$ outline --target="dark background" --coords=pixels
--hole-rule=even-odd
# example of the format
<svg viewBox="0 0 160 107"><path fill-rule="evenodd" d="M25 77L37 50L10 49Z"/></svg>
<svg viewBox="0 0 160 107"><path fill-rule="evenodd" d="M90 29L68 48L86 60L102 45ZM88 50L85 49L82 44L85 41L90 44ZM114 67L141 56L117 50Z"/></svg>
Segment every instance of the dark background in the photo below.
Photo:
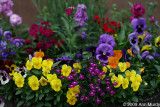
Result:
<svg viewBox="0 0 160 107"><path fill-rule="evenodd" d="M35 22L36 21L36 17L38 13L37 10L32 2L32 0L13 0L14 4L14 11L15 13L20 15L21 16L23 20L23 24L27 24L29 26ZM137 3L137 2L142 4L145 5L145 0L106 0L106 6L108 9L108 11L112 9L112 6L114 3L118 5L117 6L119 10L128 8L130 7L128 3L128 1L129 1L133 3ZM160 21L160 0L149 0L151 2L155 2L155 1L159 4L158 5L153 13L154 17L155 15L155 20L156 20ZM109 15L108 14L107 12L105 16ZM147 9L147 7L144 8Z"/></svg>

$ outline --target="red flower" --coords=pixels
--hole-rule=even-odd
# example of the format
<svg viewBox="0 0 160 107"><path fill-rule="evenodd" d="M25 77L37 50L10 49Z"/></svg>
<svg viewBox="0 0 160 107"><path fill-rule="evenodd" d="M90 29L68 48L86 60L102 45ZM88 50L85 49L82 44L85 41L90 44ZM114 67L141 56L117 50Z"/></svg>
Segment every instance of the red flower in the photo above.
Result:
<svg viewBox="0 0 160 107"><path fill-rule="evenodd" d="M108 23L111 24L109 25L116 27L117 27L117 22L116 21L112 21Z"/></svg>
<svg viewBox="0 0 160 107"><path fill-rule="evenodd" d="M94 15L94 21L99 24L100 24L101 21L99 16L98 15Z"/></svg>
<svg viewBox="0 0 160 107"><path fill-rule="evenodd" d="M34 24L30 27L30 32L29 30L30 35L34 36L35 35L37 34L38 30L38 25L36 23Z"/></svg>
<svg viewBox="0 0 160 107"><path fill-rule="evenodd" d="M56 33L54 32L50 29L46 29L45 34L46 37L50 37L52 35Z"/></svg>
<svg viewBox="0 0 160 107"><path fill-rule="evenodd" d="M46 29L47 31L46 27L41 26L39 29L39 31L41 35L45 35L46 33Z"/></svg>
<svg viewBox="0 0 160 107"><path fill-rule="evenodd" d="M66 11L66 13L68 16L73 14L73 10L72 12L73 9L72 8L68 8L64 11Z"/></svg>
<svg viewBox="0 0 160 107"><path fill-rule="evenodd" d="M41 24L46 26L51 27L51 24L46 21L41 20L40 22Z"/></svg>
<svg viewBox="0 0 160 107"><path fill-rule="evenodd" d="M119 22L118 27L120 30L121 28L121 24Z"/></svg>
<svg viewBox="0 0 160 107"><path fill-rule="evenodd" d="M27 47L29 48L25 48L24 51L28 52L30 54L34 53L33 52L31 47Z"/></svg>
<svg viewBox="0 0 160 107"><path fill-rule="evenodd" d="M24 44L30 44L32 41L33 40L25 40Z"/></svg>
<svg viewBox="0 0 160 107"><path fill-rule="evenodd" d="M46 49L46 44L43 42L38 42L36 45L36 49L38 52L41 48L42 51L46 51L47 47Z"/></svg>
<svg viewBox="0 0 160 107"><path fill-rule="evenodd" d="M34 37L34 40L38 40L39 38L36 34Z"/></svg>

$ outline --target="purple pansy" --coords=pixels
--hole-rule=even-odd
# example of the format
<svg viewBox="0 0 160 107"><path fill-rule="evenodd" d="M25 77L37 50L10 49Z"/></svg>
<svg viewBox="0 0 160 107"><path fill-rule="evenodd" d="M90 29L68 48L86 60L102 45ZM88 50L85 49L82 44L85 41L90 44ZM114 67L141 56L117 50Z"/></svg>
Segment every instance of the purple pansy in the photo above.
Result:
<svg viewBox="0 0 160 107"><path fill-rule="evenodd" d="M23 47L24 41L23 39L15 39L12 41L12 45L13 44L17 47Z"/></svg>
<svg viewBox="0 0 160 107"><path fill-rule="evenodd" d="M112 46L113 47L115 47L116 44L114 38L110 35L106 34L102 34L100 37L99 41L98 42L99 44L106 43Z"/></svg>
<svg viewBox="0 0 160 107"><path fill-rule="evenodd" d="M135 45L131 47L132 52L134 55L140 53L140 49L139 48L137 45Z"/></svg>
<svg viewBox="0 0 160 107"><path fill-rule="evenodd" d="M133 45L137 45L138 43L138 35L135 31L134 33L132 33L128 36L130 44Z"/></svg>
<svg viewBox="0 0 160 107"><path fill-rule="evenodd" d="M134 19L133 19L131 23L133 28L134 32L137 32L138 34L142 34L145 32L143 31L147 29L147 26L145 18L136 18Z"/></svg>
<svg viewBox="0 0 160 107"><path fill-rule="evenodd" d="M141 55L142 59L145 59L154 60L154 57L150 55L149 56L149 51L144 51Z"/></svg>
<svg viewBox="0 0 160 107"><path fill-rule="evenodd" d="M144 42L143 40L143 45L151 45L151 42L150 44L152 37L152 35L150 33L146 32L145 35Z"/></svg>
<svg viewBox="0 0 160 107"><path fill-rule="evenodd" d="M126 49L122 49L122 55L124 59L126 62L130 62L131 64L131 62L126 52Z"/></svg>
<svg viewBox="0 0 160 107"><path fill-rule="evenodd" d="M9 31L5 31L3 35L4 35L4 36L7 40L11 40L10 39L12 35L13 34Z"/></svg>
<svg viewBox="0 0 160 107"><path fill-rule="evenodd" d="M0 35L4 34L3 33L3 31L0 27Z"/></svg>
<svg viewBox="0 0 160 107"><path fill-rule="evenodd" d="M76 57L80 59L83 59L84 58L82 53L82 49L81 49L78 51L80 52L76 54Z"/></svg>
<svg viewBox="0 0 160 107"><path fill-rule="evenodd" d="M96 59L102 61L100 62L107 63L108 62L108 58L113 55L113 47L111 45L104 43L102 44L101 44L97 47L96 52Z"/></svg>

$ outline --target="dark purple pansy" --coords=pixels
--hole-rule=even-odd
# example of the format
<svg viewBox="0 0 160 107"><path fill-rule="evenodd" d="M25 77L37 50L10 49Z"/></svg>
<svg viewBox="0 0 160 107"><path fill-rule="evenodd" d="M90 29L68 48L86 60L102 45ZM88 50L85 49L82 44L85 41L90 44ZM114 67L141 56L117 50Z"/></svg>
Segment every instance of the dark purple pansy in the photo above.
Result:
<svg viewBox="0 0 160 107"><path fill-rule="evenodd" d="M3 33L3 31L0 27L0 35L4 34Z"/></svg>
<svg viewBox="0 0 160 107"><path fill-rule="evenodd" d="M87 47L86 51L91 52L92 52L92 55L95 56L95 53L98 46L92 46L88 48Z"/></svg>
<svg viewBox="0 0 160 107"><path fill-rule="evenodd" d="M99 41L98 42L99 44L106 43L112 46L113 47L115 47L116 44L114 38L110 35L106 34L102 34L100 37Z"/></svg>
<svg viewBox="0 0 160 107"><path fill-rule="evenodd" d="M135 31L134 33L131 33L128 37L131 45L137 45L138 43L138 35Z"/></svg>
<svg viewBox="0 0 160 107"><path fill-rule="evenodd" d="M113 47L110 45L106 43L102 43L104 44L101 44L97 47L96 52L96 59L102 61L100 62L107 63L108 62L108 58L113 55Z"/></svg>
<svg viewBox="0 0 160 107"><path fill-rule="evenodd" d="M150 33L146 32L145 35L144 42L143 40L143 45L151 45L151 43L152 35Z"/></svg>
<svg viewBox="0 0 160 107"><path fill-rule="evenodd" d="M124 59L126 62L130 62L131 64L131 62L126 52L126 49L122 49L122 55Z"/></svg>
<svg viewBox="0 0 160 107"><path fill-rule="evenodd" d="M76 57L80 59L83 59L82 50L81 48L79 51L80 52L76 54Z"/></svg>
<svg viewBox="0 0 160 107"><path fill-rule="evenodd" d="M143 34L145 32L143 31L147 29L146 21L145 18L136 18L134 19L133 19L131 23L133 28L134 32L137 32L139 34Z"/></svg>
<svg viewBox="0 0 160 107"><path fill-rule="evenodd" d="M4 35L4 36L7 40L11 40L10 39L12 35L13 34L9 31L5 31L3 35Z"/></svg>

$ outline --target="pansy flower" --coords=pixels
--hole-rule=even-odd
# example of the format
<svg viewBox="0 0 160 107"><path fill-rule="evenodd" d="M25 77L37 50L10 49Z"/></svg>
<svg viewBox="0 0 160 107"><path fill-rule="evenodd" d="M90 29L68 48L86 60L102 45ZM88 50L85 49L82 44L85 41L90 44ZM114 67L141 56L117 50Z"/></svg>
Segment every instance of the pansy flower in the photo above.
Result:
<svg viewBox="0 0 160 107"><path fill-rule="evenodd" d="M15 64L10 65L12 66L6 65L5 65L8 69L9 67L10 72L9 75L12 76L14 74L15 70L17 67Z"/></svg>
<svg viewBox="0 0 160 107"><path fill-rule="evenodd" d="M12 43L13 44L17 47L23 47L24 41L23 39L14 39Z"/></svg>
<svg viewBox="0 0 160 107"><path fill-rule="evenodd" d="M27 75L27 71L28 72L27 68L23 66L24 67L17 67L15 71L16 71L22 75L24 79Z"/></svg>
<svg viewBox="0 0 160 107"><path fill-rule="evenodd" d="M4 35L4 37L8 40L11 38L12 34L10 31L5 31L3 35Z"/></svg>
<svg viewBox="0 0 160 107"><path fill-rule="evenodd" d="M4 70L0 70L0 78L1 84L5 85L5 84L9 82L10 78L10 77Z"/></svg>
<svg viewBox="0 0 160 107"><path fill-rule="evenodd" d="M140 49L139 48L137 45L135 45L131 47L132 52L134 55L140 53Z"/></svg>
<svg viewBox="0 0 160 107"><path fill-rule="evenodd" d="M98 48L97 46L96 53L96 59L102 61L100 62L107 63L108 62L108 58L113 55L113 47L110 45L106 43L102 43L104 44L100 44Z"/></svg>
<svg viewBox="0 0 160 107"><path fill-rule="evenodd" d="M138 38L138 45L140 45L143 41L144 37L141 35L139 35Z"/></svg>
<svg viewBox="0 0 160 107"><path fill-rule="evenodd" d="M144 42L143 40L143 45L151 45L151 42L150 44L152 37L152 35L150 33L146 32L145 35Z"/></svg>
<svg viewBox="0 0 160 107"><path fill-rule="evenodd" d="M99 41L98 42L99 44L106 43L112 46L113 47L115 47L116 44L114 38L110 35L106 34L102 34L100 37Z"/></svg>
<svg viewBox="0 0 160 107"><path fill-rule="evenodd" d="M91 52L92 52L92 56L95 56L96 48L99 46L92 46L88 48L87 47L86 51Z"/></svg>
<svg viewBox="0 0 160 107"><path fill-rule="evenodd" d="M133 28L134 32L137 32L139 34L143 34L144 32L145 29L146 31L147 27L146 20L143 18L137 18L139 19L136 18L134 19L133 19L131 23Z"/></svg>
<svg viewBox="0 0 160 107"><path fill-rule="evenodd" d="M160 36L158 36L155 40L155 45L156 47L160 47Z"/></svg>
<svg viewBox="0 0 160 107"><path fill-rule="evenodd" d="M131 33L128 37L131 45L137 45L138 43L138 34L134 32L135 33Z"/></svg>

